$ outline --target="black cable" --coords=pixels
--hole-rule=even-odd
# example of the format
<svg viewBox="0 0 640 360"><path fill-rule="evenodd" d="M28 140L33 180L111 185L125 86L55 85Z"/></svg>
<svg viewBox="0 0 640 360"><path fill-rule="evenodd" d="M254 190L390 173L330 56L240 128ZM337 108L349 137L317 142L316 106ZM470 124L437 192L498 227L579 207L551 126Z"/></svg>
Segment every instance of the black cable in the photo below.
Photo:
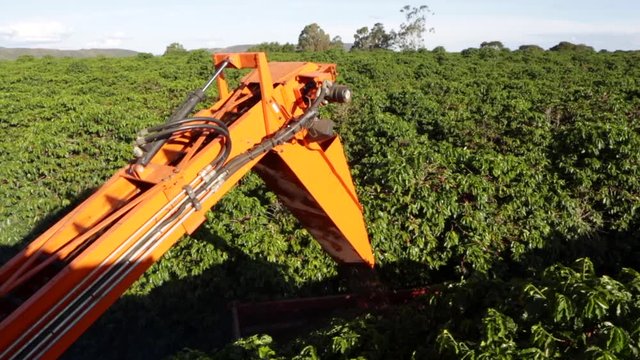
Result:
<svg viewBox="0 0 640 360"><path fill-rule="evenodd" d="M192 112L197 104L205 99L205 92L208 88L222 73L223 69L227 67L230 63L230 59L226 59L221 63L219 64L214 74L202 88L190 93L183 103L172 114L166 122L170 123L184 119ZM147 151L137 160L137 164L144 166L146 166L160 149L165 142L161 140L150 144Z"/></svg>
<svg viewBox="0 0 640 360"><path fill-rule="evenodd" d="M223 137L223 151L210 163L214 168L225 162L230 154L232 145L229 130L225 123L218 119L207 117L193 117L182 119L177 121L156 126L146 129L146 131L151 133L146 135L138 142L139 146L144 146L147 144L159 141L165 141L175 136L189 131L200 130L213 130L215 135ZM209 122L217 125L205 124L189 124L198 121Z"/></svg>
<svg viewBox="0 0 640 360"><path fill-rule="evenodd" d="M171 128L160 131L143 136L144 143L147 143L161 139L167 139L179 134L190 131L197 130L213 130L219 134L228 137L229 135L228 129L216 125L202 124L194 124L190 125L183 125L175 128Z"/></svg>
<svg viewBox="0 0 640 360"><path fill-rule="evenodd" d="M187 123L198 121L211 122L223 128L227 128L227 125L221 120L215 118L209 117L189 117L191 118L186 118L176 121L169 123L165 123L145 129L149 132L159 131L164 129L178 126Z"/></svg>

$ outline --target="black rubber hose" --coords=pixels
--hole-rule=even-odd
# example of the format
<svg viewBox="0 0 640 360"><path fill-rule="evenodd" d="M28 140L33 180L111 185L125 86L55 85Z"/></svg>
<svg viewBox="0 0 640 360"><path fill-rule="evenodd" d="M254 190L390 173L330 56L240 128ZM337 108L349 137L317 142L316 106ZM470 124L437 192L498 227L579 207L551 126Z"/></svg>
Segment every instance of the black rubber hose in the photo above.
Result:
<svg viewBox="0 0 640 360"><path fill-rule="evenodd" d="M226 126L222 127L206 124L194 124L192 125L183 125L177 128L169 129L160 132L147 135L142 140L147 143L154 143L158 141L166 141L174 136L187 131L200 130L214 130L216 135L223 137L223 149L221 153L217 155L211 164L214 168L225 162L230 154L232 145L230 135ZM140 146L144 146L141 143Z"/></svg>
<svg viewBox="0 0 640 360"><path fill-rule="evenodd" d="M146 129L149 132L159 131L165 129L175 127L192 122L201 121L213 123L221 127L227 128L227 125L222 121L218 119L209 117L190 117L192 118L187 118L169 123L160 124Z"/></svg>
<svg viewBox="0 0 640 360"><path fill-rule="evenodd" d="M174 122L184 118L188 116L193 110L197 104L205 98L205 93L201 90L197 90L192 92L182 104L169 118L168 123ZM163 141L157 141L152 144L147 152L138 161L139 164L145 166L149 163L151 159L158 151L164 143Z"/></svg>
<svg viewBox="0 0 640 360"><path fill-rule="evenodd" d="M188 96L184 101L172 114L166 122L169 123L179 121L186 118L195 108L197 104L205 99L205 91L222 72L225 67L230 63L230 59L226 59L221 63L220 63L215 73L201 89L196 90L188 95ZM164 141L160 140L152 143L142 157L138 159L137 164L144 166L146 166L164 144Z"/></svg>
<svg viewBox="0 0 640 360"><path fill-rule="evenodd" d="M193 124L191 125L184 125L177 127L173 128L169 128L161 131L149 134L143 137L144 143L148 143L162 139L167 139L184 132L196 130L213 130L219 134L229 138L229 130L225 127L221 127L216 125L202 124ZM145 144L139 143L137 145L143 145Z"/></svg>

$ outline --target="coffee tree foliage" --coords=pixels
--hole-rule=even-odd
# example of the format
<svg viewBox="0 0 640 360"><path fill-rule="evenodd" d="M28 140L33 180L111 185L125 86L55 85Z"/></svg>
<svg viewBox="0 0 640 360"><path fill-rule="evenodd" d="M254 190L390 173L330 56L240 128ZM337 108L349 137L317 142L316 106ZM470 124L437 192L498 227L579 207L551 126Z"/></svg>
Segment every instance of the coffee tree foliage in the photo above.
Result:
<svg viewBox="0 0 640 360"><path fill-rule="evenodd" d="M410 304L348 318L335 318L332 323L284 340L265 333L231 342L227 306L230 302L332 294L348 291L336 265L254 175L249 175L211 211L203 227L170 250L70 349L68 357L289 358L315 358L620 359L637 358L640 344L640 278L637 273L640 184L638 177L640 158L640 54L636 52L599 53L583 51L497 51L485 47L460 54L441 51L408 53L376 52L271 53L271 60L337 62L341 81L353 88L353 103L325 108L323 115L337 121L363 207L381 281L393 288L432 285L431 294ZM163 121L188 92L200 85L212 71L209 54L193 51L183 56L83 59L24 59L0 62L0 257L3 262L85 197L131 158L131 144L138 130ZM229 74L231 82L241 75Z"/></svg>

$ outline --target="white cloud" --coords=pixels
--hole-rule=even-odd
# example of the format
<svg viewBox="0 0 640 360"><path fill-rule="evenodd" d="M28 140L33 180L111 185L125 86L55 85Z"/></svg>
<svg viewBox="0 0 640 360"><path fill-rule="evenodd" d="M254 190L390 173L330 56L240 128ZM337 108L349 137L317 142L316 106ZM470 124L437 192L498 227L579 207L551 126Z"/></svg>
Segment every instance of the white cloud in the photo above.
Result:
<svg viewBox="0 0 640 360"><path fill-rule="evenodd" d="M123 45L124 40L130 39L122 32L118 32L105 36L95 41L92 41L86 44L86 47L91 48L117 48Z"/></svg>
<svg viewBox="0 0 640 360"><path fill-rule="evenodd" d="M59 22L53 21L26 21L24 22L19 22L6 25L0 25L0 39L15 45L31 45L42 44L59 43L71 35L72 29Z"/></svg>

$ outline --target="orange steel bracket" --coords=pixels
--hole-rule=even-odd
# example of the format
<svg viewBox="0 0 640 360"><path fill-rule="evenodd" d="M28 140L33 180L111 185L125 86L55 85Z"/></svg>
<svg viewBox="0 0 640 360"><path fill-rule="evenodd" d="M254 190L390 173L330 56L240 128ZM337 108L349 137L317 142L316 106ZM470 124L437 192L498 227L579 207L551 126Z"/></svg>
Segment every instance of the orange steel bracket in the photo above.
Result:
<svg viewBox="0 0 640 360"><path fill-rule="evenodd" d="M264 119L265 129L267 134L271 133L277 129L277 124L275 124L274 110L272 106L278 106L273 100L273 83L271 73L267 61L265 53L257 52L259 53L224 54L224 53L214 55L214 64L218 65L224 60L228 59L232 68L239 69L252 68L256 69L259 77L260 89ZM222 89L228 89L228 85L223 77L218 77L218 86Z"/></svg>
<svg viewBox="0 0 640 360"><path fill-rule="evenodd" d="M329 254L340 263L345 263L375 265L362 214L362 207L357 198L342 146L337 136L320 144L312 143L307 146L296 143L283 144L264 158L255 168L270 189L274 191L280 199Z"/></svg>
<svg viewBox="0 0 640 360"><path fill-rule="evenodd" d="M144 166L132 162L117 172L91 196L0 268L0 360L19 358L55 358L61 355L124 291L185 234L191 233L201 225L207 212L249 171L255 170L328 253L339 263L374 266L374 259L367 235L362 212L339 138L334 135L318 141L307 141L307 127L316 120L318 106L336 77L335 65L304 62L268 62L264 53L218 54L213 57L217 70L224 66L237 69L254 68L253 72L244 77L237 89L230 93L224 74L216 78L220 99L209 108L195 113L201 119L184 119L182 124L196 124L200 121L216 121L226 133L185 129L172 133ZM181 127L179 119L161 128ZM218 162L224 148L229 156Z"/></svg>

